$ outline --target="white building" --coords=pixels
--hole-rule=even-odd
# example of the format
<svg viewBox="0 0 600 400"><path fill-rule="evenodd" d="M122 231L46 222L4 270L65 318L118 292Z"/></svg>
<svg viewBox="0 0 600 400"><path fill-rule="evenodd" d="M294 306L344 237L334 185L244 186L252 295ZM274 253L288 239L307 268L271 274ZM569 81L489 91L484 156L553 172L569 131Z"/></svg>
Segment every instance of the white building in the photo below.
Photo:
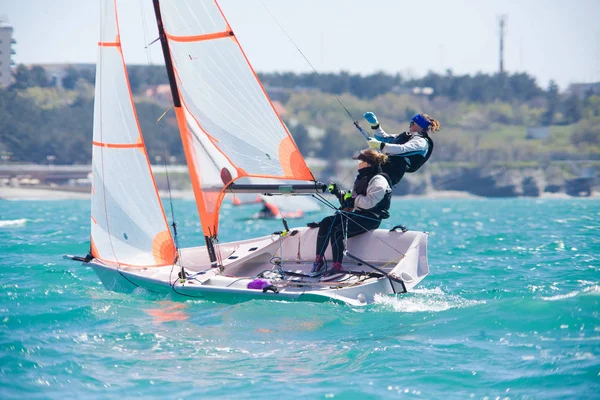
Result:
<svg viewBox="0 0 600 400"><path fill-rule="evenodd" d="M9 26L6 26L0 23L0 87L4 87L9 86L12 82L11 68L13 63L11 59L13 53L15 53L11 45L17 42L12 38L13 28Z"/></svg>

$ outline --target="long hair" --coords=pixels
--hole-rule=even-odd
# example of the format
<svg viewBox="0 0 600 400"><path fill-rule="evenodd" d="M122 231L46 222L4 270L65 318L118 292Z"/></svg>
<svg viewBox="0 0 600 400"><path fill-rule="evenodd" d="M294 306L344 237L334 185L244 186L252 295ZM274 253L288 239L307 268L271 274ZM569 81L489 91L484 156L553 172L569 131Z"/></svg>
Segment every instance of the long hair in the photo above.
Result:
<svg viewBox="0 0 600 400"><path fill-rule="evenodd" d="M388 156L373 149L366 149L361 151L357 159L364 161L372 165L376 166L380 166L384 164L388 161Z"/></svg>
<svg viewBox="0 0 600 400"><path fill-rule="evenodd" d="M426 114L420 114L424 117L429 121L430 125L426 132L435 132L440 130L441 129L441 125L440 122Z"/></svg>

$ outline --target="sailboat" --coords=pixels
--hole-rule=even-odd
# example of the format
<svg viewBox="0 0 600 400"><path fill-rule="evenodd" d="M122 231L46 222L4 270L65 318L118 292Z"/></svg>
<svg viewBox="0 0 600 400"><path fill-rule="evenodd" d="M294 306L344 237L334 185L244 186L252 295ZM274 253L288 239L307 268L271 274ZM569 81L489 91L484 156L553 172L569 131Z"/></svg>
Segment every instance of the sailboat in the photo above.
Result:
<svg viewBox="0 0 600 400"><path fill-rule="evenodd" d="M158 193L130 89L122 46L116 0L103 0L101 31L96 76L93 141L90 250L87 257L66 256L92 267L106 288L113 291L132 292L140 289L186 299L193 298L232 302L262 299L293 301L338 302L359 306L372 303L378 295L407 293L429 273L427 258L427 234L423 232L379 229L348 239L344 263L346 271L333 281L309 273L314 259L317 230L305 227L289 228L260 237L225 243L218 243L220 206L227 193L251 193L275 195L321 194L326 186L316 180L270 100L218 3L213 0L152 0L173 99L173 106L186 158L205 243L191 248L178 247L176 223L170 224Z"/></svg>

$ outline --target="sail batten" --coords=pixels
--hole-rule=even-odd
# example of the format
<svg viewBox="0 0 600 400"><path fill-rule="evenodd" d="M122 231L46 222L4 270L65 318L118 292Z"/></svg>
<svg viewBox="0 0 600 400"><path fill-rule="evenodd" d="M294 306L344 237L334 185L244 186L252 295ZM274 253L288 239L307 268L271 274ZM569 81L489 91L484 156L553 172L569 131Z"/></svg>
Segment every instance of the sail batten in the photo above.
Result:
<svg viewBox="0 0 600 400"><path fill-rule="evenodd" d="M103 47L118 47L120 46L120 42L114 41L116 42L98 42L98 46Z"/></svg>
<svg viewBox="0 0 600 400"><path fill-rule="evenodd" d="M285 125L279 116L216 1L212 0L200 0L192 2L185 0L160 0L160 18L177 87L177 100L181 102L175 108L203 230L206 236L217 234L219 209L228 185L243 177L254 177L281 180L314 181L314 177L310 171Z"/></svg>
<svg viewBox="0 0 600 400"><path fill-rule="evenodd" d="M194 42L219 39L228 37L233 36L233 33L230 29L225 31L205 34L197 35L184 36L180 36L172 35L167 32L166 31L166 35L169 40L180 42Z"/></svg>
<svg viewBox="0 0 600 400"><path fill-rule="evenodd" d="M122 149L129 148L144 148L144 145L141 143L126 144L112 143L106 143L94 141L92 143L94 146L112 148L124 148Z"/></svg>

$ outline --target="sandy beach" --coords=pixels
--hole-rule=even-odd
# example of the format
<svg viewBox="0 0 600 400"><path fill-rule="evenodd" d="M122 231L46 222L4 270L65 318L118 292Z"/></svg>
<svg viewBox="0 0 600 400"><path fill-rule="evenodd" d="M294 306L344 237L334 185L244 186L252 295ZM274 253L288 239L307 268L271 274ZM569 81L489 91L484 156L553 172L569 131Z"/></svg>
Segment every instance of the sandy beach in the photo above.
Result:
<svg viewBox="0 0 600 400"><path fill-rule="evenodd" d="M61 190L59 190L18 187L0 187L0 199L15 201L28 200L55 200L78 199L90 199L90 193Z"/></svg>
<svg viewBox="0 0 600 400"><path fill-rule="evenodd" d="M33 187L0 187L0 199L15 201L26 200L54 200L77 199L90 199L90 192L73 191L62 189L35 188ZM173 199L194 199L193 191L187 191L173 190L170 194ZM160 192L160 195L164 197L168 197L169 193Z"/></svg>

